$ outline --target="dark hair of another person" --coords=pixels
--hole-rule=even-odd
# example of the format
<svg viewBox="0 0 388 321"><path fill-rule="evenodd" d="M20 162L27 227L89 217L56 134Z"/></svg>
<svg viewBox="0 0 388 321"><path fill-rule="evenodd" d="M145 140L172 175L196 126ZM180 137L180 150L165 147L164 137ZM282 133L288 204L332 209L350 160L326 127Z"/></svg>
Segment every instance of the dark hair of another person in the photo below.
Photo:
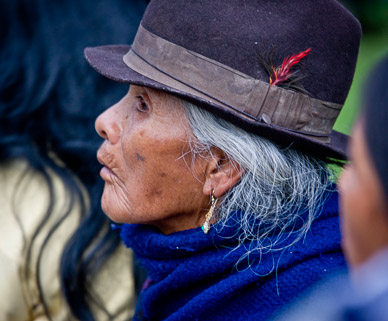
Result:
<svg viewBox="0 0 388 321"><path fill-rule="evenodd" d="M375 68L368 79L365 92L364 107L365 135L368 148L373 162L378 174L381 183L383 187L385 198L388 199L388 56L386 56Z"/></svg>
<svg viewBox="0 0 388 321"><path fill-rule="evenodd" d="M63 209L62 217L53 228L40 249L36 276L41 298L45 304L40 281L40 257L51 235L71 211L74 204L78 202L82 207L82 221L62 253L60 273L62 288L73 314L81 320L94 320L89 303L96 299L88 292L86 281L113 252L119 243L119 235L109 228L109 221L99 208L103 181L99 178L99 166L96 159L96 151L101 142L94 130L94 119L109 105L120 98L127 89L105 79L96 73L92 73L83 58L83 47L108 43L128 43L132 40L147 2L143 0L124 1L82 0L51 1L47 0L1 1L0 10L0 162L20 158L27 159L30 169L40 172L45 178L50 189L50 205L34 235L34 241L50 215L56 201L48 168L53 171L63 180L67 191L68 207ZM80 188L73 178L75 173L88 191L88 207ZM66 165L61 166L50 157L52 152ZM31 245L26 259L31 260ZM51 319L45 306L46 314Z"/></svg>

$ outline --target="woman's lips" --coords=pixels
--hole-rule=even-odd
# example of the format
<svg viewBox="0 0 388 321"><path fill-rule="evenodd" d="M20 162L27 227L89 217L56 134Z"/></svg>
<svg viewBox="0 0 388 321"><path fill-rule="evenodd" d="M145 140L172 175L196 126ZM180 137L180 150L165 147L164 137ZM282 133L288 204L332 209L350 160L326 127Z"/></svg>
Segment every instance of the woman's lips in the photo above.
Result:
<svg viewBox="0 0 388 321"><path fill-rule="evenodd" d="M101 169L100 174L100 175L105 181L112 182L114 177L116 176L113 171L109 168L105 166Z"/></svg>

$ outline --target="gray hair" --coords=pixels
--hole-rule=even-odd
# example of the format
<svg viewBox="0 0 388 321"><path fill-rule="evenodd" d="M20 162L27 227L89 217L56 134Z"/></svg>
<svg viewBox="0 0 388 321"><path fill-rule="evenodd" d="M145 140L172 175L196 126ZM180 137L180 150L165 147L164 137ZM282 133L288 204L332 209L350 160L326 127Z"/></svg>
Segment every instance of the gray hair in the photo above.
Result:
<svg viewBox="0 0 388 321"><path fill-rule="evenodd" d="M320 213L325 193L328 189L332 189L331 172L325 162L291 148L281 148L267 139L248 132L184 100L183 106L194 136L189 143L193 154L197 157L211 156L211 149L215 147L221 149L233 163L245 170L239 182L234 186L218 201L217 212L217 218L220 228L225 227L231 214L237 211L242 214L238 222L243 233L239 236L241 245L246 239L257 242L253 250L266 251L282 250L292 245L303 237L309 229L313 220ZM275 232L280 237L268 244L268 237ZM284 237L285 233L291 238L286 243Z"/></svg>

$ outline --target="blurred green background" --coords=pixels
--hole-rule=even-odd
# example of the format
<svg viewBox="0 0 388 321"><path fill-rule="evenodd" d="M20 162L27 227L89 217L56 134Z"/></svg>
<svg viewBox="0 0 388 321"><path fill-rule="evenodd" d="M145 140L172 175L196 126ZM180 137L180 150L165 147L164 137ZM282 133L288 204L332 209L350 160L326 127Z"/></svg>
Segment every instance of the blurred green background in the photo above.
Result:
<svg viewBox="0 0 388 321"><path fill-rule="evenodd" d="M388 54L388 0L340 0L340 2L358 18L362 25L363 33L357 65L353 83L349 95L338 119L333 129L350 135L352 126L357 116L361 104L362 94L362 87L365 79L373 67L383 56Z"/></svg>

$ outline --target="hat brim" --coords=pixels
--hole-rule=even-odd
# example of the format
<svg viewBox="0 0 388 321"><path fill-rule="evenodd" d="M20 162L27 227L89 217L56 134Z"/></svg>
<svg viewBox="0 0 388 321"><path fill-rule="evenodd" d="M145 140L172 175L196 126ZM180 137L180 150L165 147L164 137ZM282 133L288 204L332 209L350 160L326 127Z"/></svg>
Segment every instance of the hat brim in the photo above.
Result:
<svg viewBox="0 0 388 321"><path fill-rule="evenodd" d="M333 130L330 135L330 142L329 144L318 141L292 131L276 126L251 120L242 120L237 113L235 113L220 106L195 95L178 90L151 79L133 70L126 65L123 60L123 56L130 50L130 46L126 45L111 45L107 46L93 47L86 48L84 52L86 60L100 74L110 79L118 82L139 85L161 90L188 100L209 111L217 114L235 124L249 131L269 139L283 146L295 148L321 158L330 158L342 160L346 160L346 148L349 136Z"/></svg>

